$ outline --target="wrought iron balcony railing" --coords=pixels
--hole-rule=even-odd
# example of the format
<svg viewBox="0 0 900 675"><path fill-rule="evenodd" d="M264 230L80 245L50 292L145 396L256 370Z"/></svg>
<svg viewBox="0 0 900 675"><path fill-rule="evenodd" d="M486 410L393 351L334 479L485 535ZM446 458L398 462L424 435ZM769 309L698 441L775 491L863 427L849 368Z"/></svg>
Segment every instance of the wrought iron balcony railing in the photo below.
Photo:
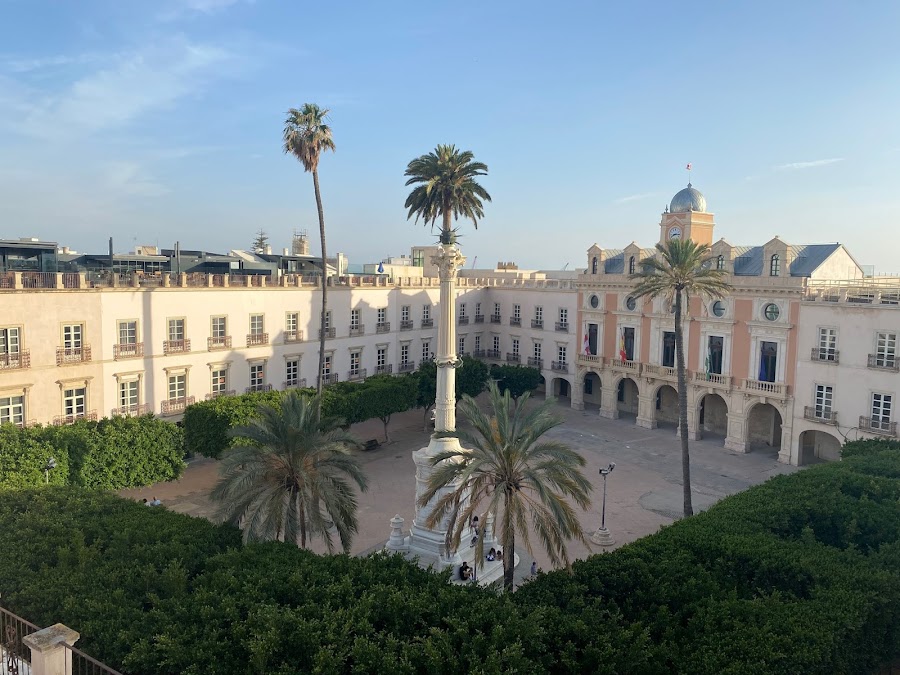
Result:
<svg viewBox="0 0 900 675"><path fill-rule="evenodd" d="M0 370L26 369L30 368L30 350L25 349L16 352L0 354Z"/></svg>
<svg viewBox="0 0 900 675"><path fill-rule="evenodd" d="M284 331L284 342L302 342L304 339L304 334L302 330L294 330L290 331Z"/></svg>
<svg viewBox="0 0 900 675"><path fill-rule="evenodd" d="M262 333L255 333L247 334L246 339L246 343L247 347L265 345L269 343L269 335L266 331Z"/></svg>
<svg viewBox="0 0 900 675"><path fill-rule="evenodd" d="M136 405L127 405L111 409L111 416L133 417L142 416L151 413L151 408L149 404L138 404Z"/></svg>
<svg viewBox="0 0 900 675"><path fill-rule="evenodd" d="M813 347L811 351L811 359L814 361L819 361L838 365L840 352L836 349Z"/></svg>
<svg viewBox="0 0 900 675"><path fill-rule="evenodd" d="M500 314L492 314L490 317L490 323L495 324L499 324L503 321Z"/></svg>
<svg viewBox="0 0 900 675"><path fill-rule="evenodd" d="M411 372L415 370L415 361L409 361L404 363L400 363L398 367L398 372Z"/></svg>
<svg viewBox="0 0 900 675"><path fill-rule="evenodd" d="M559 332L568 332L569 328L569 322L556 322L555 326L555 330Z"/></svg>
<svg viewBox="0 0 900 675"><path fill-rule="evenodd" d="M139 357L143 356L144 350L144 345L142 341L138 343L119 343L113 345L114 360Z"/></svg>
<svg viewBox="0 0 900 675"><path fill-rule="evenodd" d="M478 324L480 323L484 323L484 315L480 314L476 314L475 316L474 314L474 323Z"/></svg>
<svg viewBox="0 0 900 675"><path fill-rule="evenodd" d="M421 328L430 328L434 326L434 320L432 319L423 319L421 322Z"/></svg>
<svg viewBox="0 0 900 675"><path fill-rule="evenodd" d="M506 353L506 361L509 363L520 363L521 358L519 353Z"/></svg>
<svg viewBox="0 0 900 675"><path fill-rule="evenodd" d="M191 344L190 339L182 339L178 340L166 340L163 344L164 354L186 353L191 351Z"/></svg>
<svg viewBox="0 0 900 675"><path fill-rule="evenodd" d="M226 396L232 396L236 394L236 391L232 389L233 390L226 390L214 392L205 395L205 400L211 400L219 397Z"/></svg>
<svg viewBox="0 0 900 675"><path fill-rule="evenodd" d="M209 351L221 349L228 349L232 347L232 336L222 336L218 337L208 337L208 349Z"/></svg>
<svg viewBox="0 0 900 675"><path fill-rule="evenodd" d="M386 333L390 332L391 328L390 322L380 322L376 324L376 333Z"/></svg>
<svg viewBox="0 0 900 675"><path fill-rule="evenodd" d="M900 370L900 363L894 354L868 354L867 366L870 368L896 371Z"/></svg>
<svg viewBox="0 0 900 675"><path fill-rule="evenodd" d="M58 347L56 353L56 360L57 366L91 361L91 348L88 344L80 347Z"/></svg>
<svg viewBox="0 0 900 675"><path fill-rule="evenodd" d="M192 405L195 401L195 396L187 396L185 397L178 397L165 400L161 402L161 415L170 415L183 413L188 405Z"/></svg>
<svg viewBox="0 0 900 675"><path fill-rule="evenodd" d="M543 362L542 358L536 357L528 357L527 364L528 366L537 368L542 369L543 367Z"/></svg>
<svg viewBox="0 0 900 675"><path fill-rule="evenodd" d="M458 319L458 324L461 325L468 325L469 323L469 317L465 316L459 316Z"/></svg>
<svg viewBox="0 0 900 675"><path fill-rule="evenodd" d="M377 365L375 369L376 374L392 374L392 364L384 364L382 365Z"/></svg>
<svg viewBox="0 0 900 675"><path fill-rule="evenodd" d="M361 336L365 334L365 327L361 323L356 325L351 325L349 328L349 336L353 337L356 336ZM379 328L382 324L378 324ZM378 332L383 332L382 330Z"/></svg>
<svg viewBox="0 0 900 675"><path fill-rule="evenodd" d="M837 425L837 416L836 412L816 406L804 406L804 418L811 421L821 422L826 424Z"/></svg>
<svg viewBox="0 0 900 675"><path fill-rule="evenodd" d="M414 322L411 320L401 320L400 325L400 331L410 330L414 328Z"/></svg>
<svg viewBox="0 0 900 675"><path fill-rule="evenodd" d="M336 333L336 329L334 327L330 327L325 329L324 335L326 339L330 339L335 338ZM319 329L319 339L321 339L323 333L321 329Z"/></svg>
<svg viewBox="0 0 900 675"><path fill-rule="evenodd" d="M348 371L348 380L359 380L367 378L367 370L364 368L358 368L356 369L352 369Z"/></svg>
<svg viewBox="0 0 900 675"><path fill-rule="evenodd" d="M535 329L543 329L544 325L544 321L541 319L532 319L531 323L531 327Z"/></svg>
<svg viewBox="0 0 900 675"><path fill-rule="evenodd" d="M564 361L552 361L551 370L558 372L568 372L568 363Z"/></svg>
<svg viewBox="0 0 900 675"><path fill-rule="evenodd" d="M859 425L860 429L870 433L895 437L897 436L897 422L888 420L883 417L870 417L860 416L859 421Z"/></svg>
<svg viewBox="0 0 900 675"><path fill-rule="evenodd" d="M271 384L252 384L245 388L245 393L263 392L267 392L272 391L273 387Z"/></svg>
<svg viewBox="0 0 900 675"><path fill-rule="evenodd" d="M53 425L58 426L72 424L79 420L96 421L98 417L96 409L72 414L55 416L53 419Z"/></svg>
<svg viewBox="0 0 900 675"><path fill-rule="evenodd" d="M521 326L521 318L519 317L510 317L509 321L509 325L512 326Z"/></svg>

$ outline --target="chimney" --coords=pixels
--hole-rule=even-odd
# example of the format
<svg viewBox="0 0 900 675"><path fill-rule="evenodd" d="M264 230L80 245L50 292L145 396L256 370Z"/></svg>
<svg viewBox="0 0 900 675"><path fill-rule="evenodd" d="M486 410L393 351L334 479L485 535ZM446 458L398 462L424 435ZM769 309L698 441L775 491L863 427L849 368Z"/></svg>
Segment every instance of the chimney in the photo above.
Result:
<svg viewBox="0 0 900 675"><path fill-rule="evenodd" d="M271 245L266 245L265 248L265 254L270 255L272 254L272 249Z"/></svg>
<svg viewBox="0 0 900 675"><path fill-rule="evenodd" d="M289 249L286 247L283 248L283 254L281 255L288 256L289 254Z"/></svg>

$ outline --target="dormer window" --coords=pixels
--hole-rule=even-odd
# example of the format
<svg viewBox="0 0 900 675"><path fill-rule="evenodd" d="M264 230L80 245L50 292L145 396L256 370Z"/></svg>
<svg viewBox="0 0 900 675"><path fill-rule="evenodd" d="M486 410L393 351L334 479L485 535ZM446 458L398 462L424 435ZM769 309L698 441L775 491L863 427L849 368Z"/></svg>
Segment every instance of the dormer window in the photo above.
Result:
<svg viewBox="0 0 900 675"><path fill-rule="evenodd" d="M635 257L631 256L629 260L628 271L629 274L635 274Z"/></svg>
<svg viewBox="0 0 900 675"><path fill-rule="evenodd" d="M716 269L719 270L724 270L725 268L724 255L718 255L716 261Z"/></svg>
<svg viewBox="0 0 900 675"><path fill-rule="evenodd" d="M778 254L773 254L770 259L770 276L775 277L780 276L780 259Z"/></svg>
<svg viewBox="0 0 900 675"><path fill-rule="evenodd" d="M592 260L591 273L593 274L597 274L598 272L598 259L595 255Z"/></svg>

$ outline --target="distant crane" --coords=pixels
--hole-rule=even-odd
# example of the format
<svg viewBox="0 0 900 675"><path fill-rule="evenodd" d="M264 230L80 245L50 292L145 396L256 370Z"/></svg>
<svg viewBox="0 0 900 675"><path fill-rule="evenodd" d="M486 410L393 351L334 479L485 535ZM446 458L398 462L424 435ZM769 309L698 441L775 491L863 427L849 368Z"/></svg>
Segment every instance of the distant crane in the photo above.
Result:
<svg viewBox="0 0 900 675"><path fill-rule="evenodd" d="M471 269L474 269L477 262L477 256L475 256L473 260Z"/></svg>
<svg viewBox="0 0 900 675"><path fill-rule="evenodd" d="M564 272L567 268L569 264L568 261L563 268L562 272L563 270Z"/></svg>

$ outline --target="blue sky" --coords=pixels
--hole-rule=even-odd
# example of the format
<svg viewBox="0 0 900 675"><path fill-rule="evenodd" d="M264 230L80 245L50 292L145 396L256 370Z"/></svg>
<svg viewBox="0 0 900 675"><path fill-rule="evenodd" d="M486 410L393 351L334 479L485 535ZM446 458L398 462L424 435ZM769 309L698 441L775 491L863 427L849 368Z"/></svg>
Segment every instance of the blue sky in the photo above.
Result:
<svg viewBox="0 0 900 675"><path fill-rule="evenodd" d="M410 159L446 142L472 150L491 170L484 184L494 197L478 232L463 224L465 254L480 267L511 259L524 267L583 267L588 246L655 242L660 211L686 180L687 161L717 220L717 234L736 244L762 243L776 234L794 243L841 241L863 263L897 273L900 209L900 3L768 2L455 2L307 3L270 0L88 0L82 1L0 0L0 237L38 236L89 251L102 252L111 234L120 252L145 242L221 251L249 246L256 229L266 229L275 248L287 246L293 228L308 229L318 250L312 180L280 147L284 111L308 101L330 108L337 149L319 165L330 251L345 251L354 263L373 261L433 240L426 230L406 220L403 170Z"/></svg>

